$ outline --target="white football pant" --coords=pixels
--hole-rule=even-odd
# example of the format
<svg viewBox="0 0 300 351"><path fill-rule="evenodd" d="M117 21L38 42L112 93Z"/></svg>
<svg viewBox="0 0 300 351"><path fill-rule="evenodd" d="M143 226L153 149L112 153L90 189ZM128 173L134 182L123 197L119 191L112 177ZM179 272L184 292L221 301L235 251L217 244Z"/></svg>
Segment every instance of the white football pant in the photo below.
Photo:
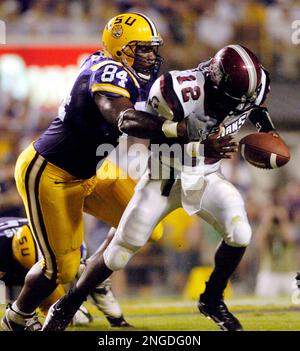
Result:
<svg viewBox="0 0 300 351"><path fill-rule="evenodd" d="M251 230L244 207L244 202L238 190L219 173L217 172L202 177L202 187L198 190L187 190L182 185L182 179L176 179L168 197L161 195L162 190L165 184L166 180L150 180L148 172L142 177L136 187L134 195L130 201L122 217L114 237L110 244L104 252L104 260L108 268L114 271L124 268L129 260L139 248L146 244L154 228L164 217L177 208L182 207L186 209L189 214L195 213L200 217L213 226L228 245L238 247L244 247L249 244L251 237Z"/></svg>

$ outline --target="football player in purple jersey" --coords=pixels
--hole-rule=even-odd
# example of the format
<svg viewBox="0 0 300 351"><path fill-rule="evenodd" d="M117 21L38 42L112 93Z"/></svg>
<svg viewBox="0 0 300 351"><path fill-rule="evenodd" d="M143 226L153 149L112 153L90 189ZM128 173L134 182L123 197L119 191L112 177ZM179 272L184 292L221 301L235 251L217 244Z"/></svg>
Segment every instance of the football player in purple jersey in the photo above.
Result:
<svg viewBox="0 0 300 351"><path fill-rule="evenodd" d="M171 125L165 119L143 111L136 110L134 106L142 97L146 98L151 85L156 77L162 60L157 52L162 43L162 39L153 22L147 17L138 13L125 13L112 18L107 24L103 32L102 38L104 49L91 55L83 64L69 94L59 108L58 115L43 134L23 151L17 160L15 174L17 187L23 201L31 230L42 254L42 259L32 267L26 277L24 285L16 301L7 309L1 325L7 330L31 330L32 325L36 325L35 310L40 304L58 285L73 281L80 263L80 247L84 239L83 220L83 213L86 212L107 223L116 227L128 201L123 198L123 187L118 183L101 181L96 175L96 169L107 156L97 152L99 146L108 145L112 148L118 144L119 136L123 133L145 139L160 137L167 139L171 137L192 141L198 133L198 129L208 118L190 118ZM95 266L102 263L94 260Z"/></svg>

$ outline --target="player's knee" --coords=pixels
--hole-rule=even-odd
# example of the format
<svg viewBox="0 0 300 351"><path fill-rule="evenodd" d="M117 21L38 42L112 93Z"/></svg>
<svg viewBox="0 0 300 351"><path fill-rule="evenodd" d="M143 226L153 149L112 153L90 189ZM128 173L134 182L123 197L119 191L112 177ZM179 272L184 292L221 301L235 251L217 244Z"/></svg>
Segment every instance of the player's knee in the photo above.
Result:
<svg viewBox="0 0 300 351"><path fill-rule="evenodd" d="M236 246L243 247L244 247L248 246L251 240L252 235L252 231L250 226L248 222L238 222L234 227L234 239Z"/></svg>
<svg viewBox="0 0 300 351"><path fill-rule="evenodd" d="M248 222L243 220L238 221L232 225L226 238L225 237L225 241L228 245L236 247L245 247L249 245L251 239L252 233L251 227L250 226Z"/></svg>
<svg viewBox="0 0 300 351"><path fill-rule="evenodd" d="M80 263L80 249L78 249L66 254L59 257L57 257L57 263L58 275L57 279L58 283L62 284L66 284L72 282L75 278L78 272Z"/></svg>
<svg viewBox="0 0 300 351"><path fill-rule="evenodd" d="M154 227L156 223L150 214L138 208L132 209L130 219L125 221L124 223L121 222L118 230L119 232L119 236L120 240L129 245L136 247L141 247L145 245L149 238Z"/></svg>
<svg viewBox="0 0 300 351"><path fill-rule="evenodd" d="M109 269L113 271L117 271L123 269L127 264L131 258L140 247L134 246L124 242L125 241L117 240L111 243L106 249L103 254L104 261L106 265Z"/></svg>

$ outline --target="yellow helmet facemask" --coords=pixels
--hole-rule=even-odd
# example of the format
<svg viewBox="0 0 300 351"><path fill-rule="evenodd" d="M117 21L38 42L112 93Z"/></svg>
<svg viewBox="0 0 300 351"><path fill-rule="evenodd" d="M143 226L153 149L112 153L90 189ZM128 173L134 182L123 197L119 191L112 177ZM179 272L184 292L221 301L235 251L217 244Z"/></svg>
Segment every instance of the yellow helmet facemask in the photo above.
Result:
<svg viewBox="0 0 300 351"><path fill-rule="evenodd" d="M121 14L111 19L106 26L103 32L102 40L106 51L111 57L118 61L123 63L126 67L133 71L142 79L147 81L154 77L158 72L163 59L158 54L158 49L163 43L163 41L153 22L147 17L138 13L127 13L125 14Z"/></svg>

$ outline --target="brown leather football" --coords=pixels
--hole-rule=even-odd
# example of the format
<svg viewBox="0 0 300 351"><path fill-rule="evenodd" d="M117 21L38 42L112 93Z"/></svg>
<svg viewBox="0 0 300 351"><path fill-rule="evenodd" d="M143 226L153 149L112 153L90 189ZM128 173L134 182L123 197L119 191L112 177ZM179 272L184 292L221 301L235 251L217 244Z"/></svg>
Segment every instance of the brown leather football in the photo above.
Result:
<svg viewBox="0 0 300 351"><path fill-rule="evenodd" d="M265 169L273 169L281 167L287 163L290 159L290 155L289 150L287 146L280 136L279 136L274 133L268 133L257 132L248 135L241 139L239 143L239 149L244 159L254 166Z"/></svg>

